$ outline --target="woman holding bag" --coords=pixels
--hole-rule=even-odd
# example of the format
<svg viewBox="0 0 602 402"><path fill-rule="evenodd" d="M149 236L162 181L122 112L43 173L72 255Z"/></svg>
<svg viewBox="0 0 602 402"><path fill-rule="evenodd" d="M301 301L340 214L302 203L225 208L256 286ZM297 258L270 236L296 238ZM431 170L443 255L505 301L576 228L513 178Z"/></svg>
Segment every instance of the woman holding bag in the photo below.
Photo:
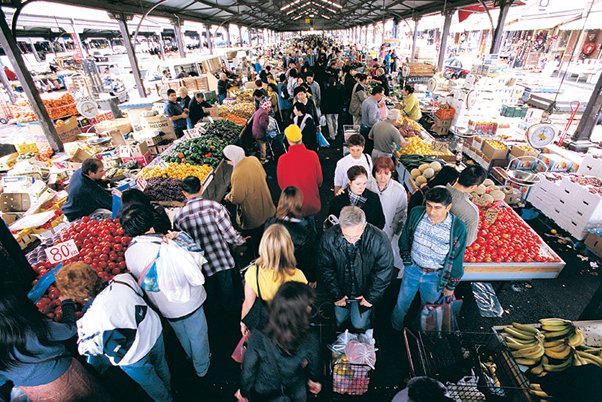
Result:
<svg viewBox="0 0 602 402"><path fill-rule="evenodd" d="M163 234L157 234L153 228L153 215L151 210L143 206L133 206L124 211L120 219L124 232L133 239L125 254L125 259L129 272L134 276L145 291L148 299L167 321L173 329L188 358L192 361L197 376L202 377L206 375L210 364L210 352L208 334L208 328L203 306L207 296L206 292L203 286L204 278L201 269L202 264L206 261L201 251L192 252L182 247L180 251L188 255L187 260L181 259L176 260L181 263L178 268L183 276L185 263L198 271L196 282L186 276L185 286L179 286L180 290L187 286L189 293L188 300L174 300L170 293L166 293L160 289L149 289L145 286L148 282L150 267L155 264L159 268L161 256L159 252L165 240Z"/></svg>
<svg viewBox="0 0 602 402"><path fill-rule="evenodd" d="M249 330L260 329L266 321L265 305L271 301L282 284L286 282L293 281L307 284L307 280L302 271L296 268L297 263L294 253L294 247L290 234L282 224L275 224L270 226L265 230L259 246L259 257L254 264L250 265L245 274L244 299L242 307L240 328L242 335L246 335Z"/></svg>
<svg viewBox="0 0 602 402"><path fill-rule="evenodd" d="M244 358L242 370L241 387L235 394L239 401L249 400L253 402L307 402L307 390L314 395L321 391L320 377L319 345L317 337L310 332L309 319L314 296L313 290L302 283L290 282L282 285L271 303L268 323L264 331L255 331L251 336Z"/></svg>

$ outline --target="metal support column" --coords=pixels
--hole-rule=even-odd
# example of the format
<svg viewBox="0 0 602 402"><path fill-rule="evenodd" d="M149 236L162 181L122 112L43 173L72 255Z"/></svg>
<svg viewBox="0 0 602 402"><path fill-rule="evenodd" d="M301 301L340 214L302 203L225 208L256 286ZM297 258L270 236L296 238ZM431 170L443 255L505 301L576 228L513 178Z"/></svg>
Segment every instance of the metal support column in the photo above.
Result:
<svg viewBox="0 0 602 402"><path fill-rule="evenodd" d="M227 47L232 47L231 37L230 30L230 23L226 24L226 33Z"/></svg>
<svg viewBox="0 0 602 402"><path fill-rule="evenodd" d="M0 38L0 46L4 51L12 65L33 111L39 122L43 132L47 139L52 149L57 152L63 151L63 144L57 133L54 125L47 111L44 106L39 93L34 83L31 75L24 61L15 39L6 21L6 16L0 7L0 27L1 31Z"/></svg>
<svg viewBox="0 0 602 402"><path fill-rule="evenodd" d="M180 21L176 19L172 21L172 25L174 30L174 34L176 41L180 58L185 58L186 56L186 50L183 38L183 34L181 28Z"/></svg>
<svg viewBox="0 0 602 402"><path fill-rule="evenodd" d="M571 138L571 143L569 144L569 148L577 150L584 149L587 145L591 145L589 142L592 132L597 122L599 113L602 108L602 75L600 75L583 114L575 132ZM583 145L579 148L579 143L580 141Z"/></svg>
<svg viewBox="0 0 602 402"><path fill-rule="evenodd" d="M210 26L211 25L207 24L205 26L206 29L205 29L207 40L209 52L211 54L213 54L213 44L211 36L211 31Z"/></svg>
<svg viewBox="0 0 602 402"><path fill-rule="evenodd" d="M134 48L131 42L129 30L127 23L128 16L123 14L119 15L115 15L118 21L119 27L121 33L128 57L138 92L141 97L146 97L146 93L142 79L140 75L140 72L136 55L135 54Z"/></svg>
<svg viewBox="0 0 602 402"><path fill-rule="evenodd" d="M10 81L6 75L5 71L4 70L4 65L0 59L0 80L9 97L10 101L13 105L16 101L16 97Z"/></svg>
<svg viewBox="0 0 602 402"><path fill-rule="evenodd" d="M414 62L415 58L416 44L419 30L418 29L420 18L414 18L414 27L412 45L410 57L410 62Z"/></svg>
<svg viewBox="0 0 602 402"><path fill-rule="evenodd" d="M499 2L500 10L497 22L497 26L493 32L492 45L491 43L490 54L497 54L500 48L503 36L503 30L508 12L514 0L500 0Z"/></svg>
<svg viewBox="0 0 602 402"><path fill-rule="evenodd" d="M158 36L159 40L159 44L160 48L161 59L164 60L166 59L165 50L165 44L161 32L159 32Z"/></svg>
<svg viewBox="0 0 602 402"><path fill-rule="evenodd" d="M364 46L368 46L368 25L367 25L365 26L364 27Z"/></svg>
<svg viewBox="0 0 602 402"><path fill-rule="evenodd" d="M398 37L398 32L399 18L397 17L396 16L393 20L392 33L392 37L397 39Z"/></svg>
<svg viewBox="0 0 602 402"><path fill-rule="evenodd" d="M452 22L452 18L455 11L454 9L445 11L445 17L443 29L441 37L440 44L437 68L438 66L438 71L442 71L444 64L446 54L447 42L449 36L450 28Z"/></svg>
<svg viewBox="0 0 602 402"><path fill-rule="evenodd" d="M41 63L42 61L37 50L36 50L34 42L32 38L28 38L30 39L28 41L32 52L35 58L38 63Z"/></svg>
<svg viewBox="0 0 602 402"><path fill-rule="evenodd" d="M79 34L77 27L75 23L75 21L72 17L71 22L71 26L73 33L73 39L77 42L77 46L81 51L83 58L87 57L87 52L82 43Z"/></svg>
<svg viewBox="0 0 602 402"><path fill-rule="evenodd" d="M241 27L238 23L237 25L238 33L238 38L239 38L238 42L239 46L243 47L243 42L242 31Z"/></svg>

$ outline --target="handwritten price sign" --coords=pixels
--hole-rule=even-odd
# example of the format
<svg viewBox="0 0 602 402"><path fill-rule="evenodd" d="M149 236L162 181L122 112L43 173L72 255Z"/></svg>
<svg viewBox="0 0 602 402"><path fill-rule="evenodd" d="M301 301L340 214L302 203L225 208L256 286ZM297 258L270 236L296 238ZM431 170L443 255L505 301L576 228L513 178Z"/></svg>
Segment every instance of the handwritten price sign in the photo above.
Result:
<svg viewBox="0 0 602 402"><path fill-rule="evenodd" d="M49 262L55 264L60 262L71 258L79 254L79 251L76 245L74 240L70 240L57 244L44 250L46 254Z"/></svg>

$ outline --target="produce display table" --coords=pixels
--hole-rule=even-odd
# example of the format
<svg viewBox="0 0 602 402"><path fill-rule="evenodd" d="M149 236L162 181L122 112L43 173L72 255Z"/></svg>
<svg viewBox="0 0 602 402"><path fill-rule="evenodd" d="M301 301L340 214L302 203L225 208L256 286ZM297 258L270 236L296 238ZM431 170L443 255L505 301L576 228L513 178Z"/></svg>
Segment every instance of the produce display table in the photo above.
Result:
<svg viewBox="0 0 602 402"><path fill-rule="evenodd" d="M541 242L541 250L543 255L556 259L559 261L527 262L465 262L463 281L522 281L536 279L554 279L558 276L566 264L537 234L537 236ZM397 168L399 180L412 194L417 188L417 187L408 170L401 162ZM508 208L516 218L522 220L519 215L506 204L504 202L503 206ZM532 233L536 234L532 229Z"/></svg>

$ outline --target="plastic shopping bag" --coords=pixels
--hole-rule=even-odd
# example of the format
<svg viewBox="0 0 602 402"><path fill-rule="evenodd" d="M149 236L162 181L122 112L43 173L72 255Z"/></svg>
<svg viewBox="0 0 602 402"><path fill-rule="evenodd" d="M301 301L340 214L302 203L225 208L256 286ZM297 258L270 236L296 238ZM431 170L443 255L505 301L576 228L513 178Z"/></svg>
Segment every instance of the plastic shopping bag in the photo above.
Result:
<svg viewBox="0 0 602 402"><path fill-rule="evenodd" d="M164 240L161 245L158 258L156 264L158 284L161 291L169 301L181 303L189 302L191 295L191 287L200 286L204 285L204 277L201 270L201 266L190 252L172 240Z"/></svg>
<svg viewBox="0 0 602 402"><path fill-rule="evenodd" d="M442 295L434 304L426 304L422 309L420 317L421 330L425 332L433 332L437 333L448 332L452 332L458 330L457 317L461 309L463 302L462 300L457 300L450 296L446 297Z"/></svg>

